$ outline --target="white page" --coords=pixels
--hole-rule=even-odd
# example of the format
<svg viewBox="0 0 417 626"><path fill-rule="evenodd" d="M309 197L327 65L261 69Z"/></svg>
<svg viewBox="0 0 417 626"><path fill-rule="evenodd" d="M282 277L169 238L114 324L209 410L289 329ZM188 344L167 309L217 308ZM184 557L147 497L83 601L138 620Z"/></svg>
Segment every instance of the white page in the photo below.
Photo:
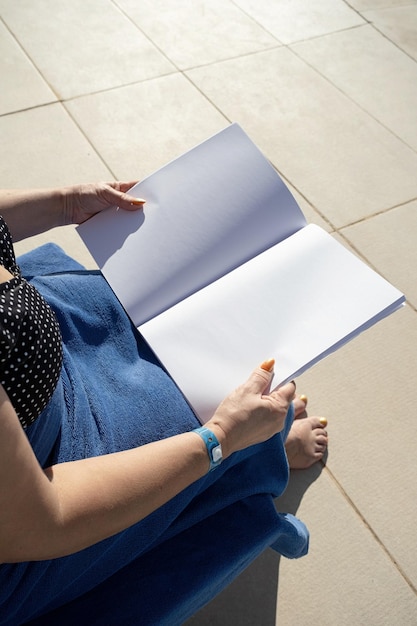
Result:
<svg viewBox="0 0 417 626"><path fill-rule="evenodd" d="M143 211L131 212L111 210L96 216L78 228L78 232L133 321L137 326L156 315L250 258L306 225L305 218L294 199L277 173L255 145L238 125L233 124L216 135L172 162L134 187L133 195L147 199Z"/></svg>
<svg viewBox="0 0 417 626"><path fill-rule="evenodd" d="M310 225L297 233L171 309L140 327L141 332L184 394L202 422L210 418L220 401L238 385L245 381L252 369L269 357L276 358L275 384L291 379L331 352L342 343L400 306L404 299L402 294L319 227Z"/></svg>

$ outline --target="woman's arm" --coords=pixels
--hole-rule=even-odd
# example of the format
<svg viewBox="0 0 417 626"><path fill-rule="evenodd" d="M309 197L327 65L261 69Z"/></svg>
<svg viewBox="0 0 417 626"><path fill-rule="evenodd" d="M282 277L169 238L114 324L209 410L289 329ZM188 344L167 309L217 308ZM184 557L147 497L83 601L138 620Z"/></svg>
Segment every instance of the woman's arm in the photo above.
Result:
<svg viewBox="0 0 417 626"><path fill-rule="evenodd" d="M0 190L0 213L7 223L15 242L25 238L48 230L57 226L82 223L96 213L110 206L116 205L125 210L135 210L139 207L143 206L144 200L135 198L126 193L135 183L112 182L114 183L84 184L61 188L50 189L16 190Z"/></svg>
<svg viewBox="0 0 417 626"><path fill-rule="evenodd" d="M126 451L83 460L55 465L43 471L37 461L5 391L0 386L0 562L15 562L55 558L78 551L117 533L139 521L164 504L192 483L207 473L209 462L205 445L200 437L192 432L182 434ZM294 385L290 383L277 390L264 395L273 375L262 368L257 368L246 383L240 387L224 401L206 426L213 431L222 445L224 457L248 446L265 440L282 430L289 405L294 396Z"/></svg>

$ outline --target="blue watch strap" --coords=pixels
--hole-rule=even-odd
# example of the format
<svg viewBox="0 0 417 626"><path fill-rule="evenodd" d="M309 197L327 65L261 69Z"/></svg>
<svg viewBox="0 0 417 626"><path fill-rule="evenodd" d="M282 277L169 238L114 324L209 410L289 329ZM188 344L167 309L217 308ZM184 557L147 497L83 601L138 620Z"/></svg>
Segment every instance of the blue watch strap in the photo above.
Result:
<svg viewBox="0 0 417 626"><path fill-rule="evenodd" d="M205 427L201 427L192 431L199 435L203 440L206 446L210 462L210 467L209 471L213 470L220 465L223 460L221 444L219 442L217 438L211 430Z"/></svg>

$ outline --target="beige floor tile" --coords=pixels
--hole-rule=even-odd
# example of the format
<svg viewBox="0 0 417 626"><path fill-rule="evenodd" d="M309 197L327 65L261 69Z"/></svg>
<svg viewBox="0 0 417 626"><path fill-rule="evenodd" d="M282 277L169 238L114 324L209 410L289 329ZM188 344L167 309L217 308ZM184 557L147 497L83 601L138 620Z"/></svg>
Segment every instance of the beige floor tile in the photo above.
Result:
<svg viewBox="0 0 417 626"><path fill-rule="evenodd" d="M230 119L242 125L277 168L304 196L308 201L336 227L346 225L384 209L415 198L417 194L417 155L345 96L288 49L281 48L193 70L186 73L203 93Z"/></svg>
<svg viewBox="0 0 417 626"><path fill-rule="evenodd" d="M25 239L15 244L16 257L48 243L52 242L58 245L70 256L89 269L96 269L97 265L77 233L75 227L70 226L56 228L36 236Z"/></svg>
<svg viewBox="0 0 417 626"><path fill-rule="evenodd" d="M54 104L6 116L0 117L0 132L3 152L8 156L0 162L0 187L12 188L52 186L107 179L110 175L109 171L60 104Z"/></svg>
<svg viewBox="0 0 417 626"><path fill-rule="evenodd" d="M368 112L417 151L417 64L370 25L337 33L294 45L292 49Z"/></svg>
<svg viewBox="0 0 417 626"><path fill-rule="evenodd" d="M352 27L365 22L363 19L342 0L321 0L315 3L308 0L276 0L272 2L268 0L236 0L236 4L254 18L280 41L286 44L322 35L334 31Z"/></svg>
<svg viewBox="0 0 417 626"><path fill-rule="evenodd" d="M277 40L267 32L255 21L249 17L231 2L223 0L178 0L174 3L170 0L158 0L152 3L147 0L116 0L116 2L166 55L173 62L181 69L192 67L253 52L278 45Z"/></svg>
<svg viewBox="0 0 417 626"><path fill-rule="evenodd" d="M417 488L417 469L415 447L417 436L417 424L415 414L415 390L417 378L417 362L414 349L417 344L417 314L409 307L405 307L363 334L305 374L297 382L298 391L309 396L309 410L311 415L324 415L328 416L329 448L328 467L355 506L406 577L417 587L417 566L414 547L417 543L416 514ZM336 551L337 559L341 558Z"/></svg>
<svg viewBox="0 0 417 626"><path fill-rule="evenodd" d="M391 8L404 5L409 5L416 1L414 0L349 0L349 5L356 10L361 11L375 9Z"/></svg>
<svg viewBox="0 0 417 626"><path fill-rule="evenodd" d="M77 95L92 92L142 80L171 72L174 68L167 60L112 2L99 0L74 0L70 2L63 0L23 0L18 3L7 0L0 0L0 14L54 90L64 99Z"/></svg>
<svg viewBox="0 0 417 626"><path fill-rule="evenodd" d="M359 223L342 231L351 244L365 256L369 262L391 282L404 292L408 300L413 306L417 308L417 249L416 245L417 227L417 200L406 205L402 206Z"/></svg>
<svg viewBox="0 0 417 626"><path fill-rule="evenodd" d="M307 525L310 531L310 551L306 557L293 561L281 559L279 571L279 585L277 615L277 626L310 626L315 623L324 626L391 626L396 623L405 626L414 626L417 609L417 598L399 571L354 509L343 496L331 476L325 470L318 478L315 469L308 472L299 472L292 476L287 492L278 502L279 510L297 510L297 514Z"/></svg>
<svg viewBox="0 0 417 626"><path fill-rule="evenodd" d="M287 183L288 187L298 204L304 215L306 219L307 223L312 223L316 224L325 230L330 232L332 229L329 224L310 204L291 184Z"/></svg>
<svg viewBox="0 0 417 626"><path fill-rule="evenodd" d="M363 16L373 24L380 31L413 58L417 60L417 6L415 1L410 3L406 6L402 6L371 11L364 11Z"/></svg>
<svg viewBox="0 0 417 626"><path fill-rule="evenodd" d="M228 125L227 121L180 73L123 88L74 100L65 104L71 113L117 177L129 180L141 179L174 158Z"/></svg>
<svg viewBox="0 0 417 626"><path fill-rule="evenodd" d="M56 101L56 97L26 55L4 24L0 20L0 74L2 87L0 91L0 115L36 106L50 102Z"/></svg>

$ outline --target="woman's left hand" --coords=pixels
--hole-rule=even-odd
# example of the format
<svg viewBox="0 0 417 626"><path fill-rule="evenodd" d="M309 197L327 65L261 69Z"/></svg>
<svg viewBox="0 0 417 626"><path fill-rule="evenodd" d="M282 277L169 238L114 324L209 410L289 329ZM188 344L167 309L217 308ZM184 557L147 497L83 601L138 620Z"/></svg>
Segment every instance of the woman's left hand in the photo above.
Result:
<svg viewBox="0 0 417 626"><path fill-rule="evenodd" d="M134 182L113 182L109 183L101 183L81 184L70 187L64 188L64 219L66 224L79 224L87 220L97 213L111 206L117 206L122 209L131 211L143 207L145 200L130 195L126 192L137 183Z"/></svg>

